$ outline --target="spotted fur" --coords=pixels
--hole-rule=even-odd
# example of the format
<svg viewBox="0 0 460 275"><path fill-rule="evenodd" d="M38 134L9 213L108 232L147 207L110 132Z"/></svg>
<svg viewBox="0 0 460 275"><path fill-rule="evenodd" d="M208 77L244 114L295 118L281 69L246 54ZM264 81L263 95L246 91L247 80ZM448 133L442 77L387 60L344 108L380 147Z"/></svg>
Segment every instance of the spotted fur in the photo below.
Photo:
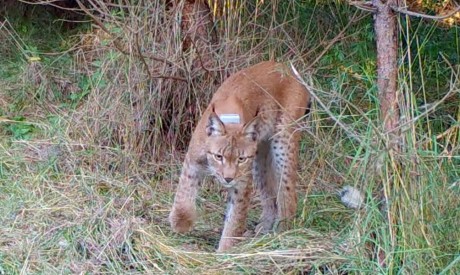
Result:
<svg viewBox="0 0 460 275"><path fill-rule="evenodd" d="M263 62L238 72L225 81L215 94L193 133L183 165L172 209L169 218L173 230L182 234L192 229L196 216L196 208L195 204L199 183L204 175L209 174L214 176L218 182L228 189L228 200L225 222L218 250L223 251L235 245L242 236L246 227L246 220L253 187L259 192L262 208L262 214L256 231L265 233L273 229L276 223L281 231L289 226L289 221L295 214L297 202L296 191L299 134L296 130L296 121L304 115L310 98L307 90L293 76L290 70L282 64L273 62ZM238 115L241 123L223 123L218 117L228 114Z"/></svg>

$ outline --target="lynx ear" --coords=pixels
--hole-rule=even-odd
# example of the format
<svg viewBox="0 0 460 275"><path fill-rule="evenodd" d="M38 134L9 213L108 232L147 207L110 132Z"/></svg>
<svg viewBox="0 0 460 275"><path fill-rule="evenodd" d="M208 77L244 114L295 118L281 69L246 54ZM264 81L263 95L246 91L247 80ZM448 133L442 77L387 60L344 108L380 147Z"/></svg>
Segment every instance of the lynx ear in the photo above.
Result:
<svg viewBox="0 0 460 275"><path fill-rule="evenodd" d="M208 123L206 127L206 130L207 136L221 136L225 134L225 127L224 125L217 115L213 110L210 114L208 119Z"/></svg>
<svg viewBox="0 0 460 275"><path fill-rule="evenodd" d="M256 141L258 140L259 136L259 126L260 118L257 116L244 125L243 130L243 134L244 134L250 139L255 142Z"/></svg>

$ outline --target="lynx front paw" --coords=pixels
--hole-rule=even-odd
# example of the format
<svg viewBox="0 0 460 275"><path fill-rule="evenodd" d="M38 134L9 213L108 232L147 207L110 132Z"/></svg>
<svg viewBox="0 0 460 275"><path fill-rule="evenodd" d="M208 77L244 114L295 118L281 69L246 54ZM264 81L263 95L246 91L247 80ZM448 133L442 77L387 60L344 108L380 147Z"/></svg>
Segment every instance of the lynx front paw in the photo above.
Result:
<svg viewBox="0 0 460 275"><path fill-rule="evenodd" d="M219 245L217 251L218 252L220 253L224 252L228 250L237 244L239 242L235 239L222 237L222 238L219 243Z"/></svg>
<svg viewBox="0 0 460 275"><path fill-rule="evenodd" d="M173 207L173 208L169 216L169 220L172 228L175 232L179 233L183 233L187 232L191 230L196 219L196 213L194 209L189 207Z"/></svg>

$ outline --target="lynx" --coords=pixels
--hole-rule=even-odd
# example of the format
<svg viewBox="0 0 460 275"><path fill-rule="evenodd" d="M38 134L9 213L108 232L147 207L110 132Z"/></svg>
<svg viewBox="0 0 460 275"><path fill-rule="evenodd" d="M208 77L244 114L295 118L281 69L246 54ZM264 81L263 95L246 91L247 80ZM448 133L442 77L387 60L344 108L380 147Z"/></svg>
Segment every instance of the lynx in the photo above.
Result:
<svg viewBox="0 0 460 275"><path fill-rule="evenodd" d="M217 251L224 251L235 245L245 232L247 215L252 193L253 183L259 194L263 211L255 232L267 233L278 223L277 229L282 230L286 228L290 219L295 215L297 202L296 191L299 134L294 123L305 114L310 98L308 91L300 84L287 67L279 63L267 61L242 70L229 77L215 93L209 105L200 119L192 136L184 162L172 209L169 218L172 228L176 232L183 233L191 230L197 215L195 201L200 182L205 175L213 175L220 184L228 190L228 200L223 231Z"/></svg>

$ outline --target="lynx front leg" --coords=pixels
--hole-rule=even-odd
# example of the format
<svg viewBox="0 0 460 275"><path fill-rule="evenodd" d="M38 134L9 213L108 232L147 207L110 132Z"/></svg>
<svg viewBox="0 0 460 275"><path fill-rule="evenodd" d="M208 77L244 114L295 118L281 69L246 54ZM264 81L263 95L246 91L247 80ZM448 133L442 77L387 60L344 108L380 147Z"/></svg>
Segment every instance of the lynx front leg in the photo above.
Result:
<svg viewBox="0 0 460 275"><path fill-rule="evenodd" d="M224 227L217 252L222 252L234 246L239 240L238 240L243 234L246 228L246 223L249 205L250 203L250 197L252 190L252 186L251 181L247 180L249 181L238 183L236 187L228 191L228 198L227 211L225 217L225 222Z"/></svg>
<svg viewBox="0 0 460 275"><path fill-rule="evenodd" d="M193 163L186 157L183 166L175 196L174 203L169 218L170 223L172 228L175 232L182 233L190 231L196 219L196 208L195 201L197 194L199 183L202 178L201 174L199 170L199 164Z"/></svg>

